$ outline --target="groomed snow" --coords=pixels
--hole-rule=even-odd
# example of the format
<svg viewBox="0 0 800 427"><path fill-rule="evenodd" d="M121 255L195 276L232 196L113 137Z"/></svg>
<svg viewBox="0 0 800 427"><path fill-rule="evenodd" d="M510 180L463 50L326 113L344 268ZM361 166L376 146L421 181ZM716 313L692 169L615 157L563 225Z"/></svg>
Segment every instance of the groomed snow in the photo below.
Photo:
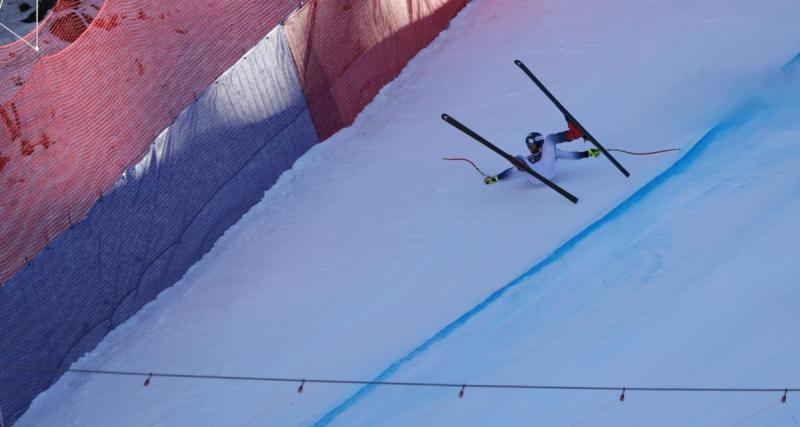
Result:
<svg viewBox="0 0 800 427"><path fill-rule="evenodd" d="M634 174L627 180L604 159L561 163L557 182L582 199L575 207L551 191L522 180L489 187L467 166L441 161L441 156L467 156L492 173L506 166L502 160L439 120L445 111L511 152L524 151L523 136L530 131L561 131L564 120L511 61L523 59L606 147L646 150L676 146L689 149L765 81L798 52L800 4L792 0L748 1L657 1L613 0L589 6L583 1L475 0L360 116L355 125L307 153L183 280L114 332L74 367L201 374L323 378L371 379L598 220L679 159L680 155L617 158ZM517 286L512 298L491 307L390 378L479 382L653 382L665 384L705 379L739 385L786 380L795 344L775 348L779 335L788 340L797 312L783 310L798 294L784 281L784 257L797 235L788 218L796 201L797 157L786 145L797 140L797 112L782 112L753 123L719 161L706 150L683 169L685 174L658 183L652 194L672 188L661 198L638 197L625 214L616 214L544 269ZM301 396L294 385L157 379L145 389L140 378L66 375L38 398L17 425L298 425L319 421L360 389L356 386L308 385ZM452 391L380 390L343 407L341 424L479 423L566 424L591 413L617 396L528 395L470 391L462 401ZM755 409L755 403L695 396L685 407L700 419L676 411L673 418L703 425L728 423L723 411ZM645 425L664 420L662 402L633 395L624 410L613 406L589 424L617 423L626 413ZM735 281L736 287L725 287L725 273L745 270L739 257L754 255L767 285ZM743 225L765 227L773 221L786 227L764 232L749 252L736 251ZM771 364L750 350L720 361L711 354L753 343L762 344L776 355ZM763 150L740 163L772 166L739 175L739 155L766 140ZM742 199L737 188L767 185L770 191ZM708 316L708 303L721 291L725 304ZM674 337L688 323L698 328L693 335ZM756 313L770 313L764 324L751 322ZM720 273L710 276L703 268L711 263ZM785 251L766 251L772 241Z"/></svg>
<svg viewBox="0 0 800 427"><path fill-rule="evenodd" d="M800 155L793 152L800 137L800 55L788 80L778 79L770 89L744 105L710 133L674 167L536 268L508 285L503 294L474 309L469 320L454 324L434 336L435 343L409 355L381 379L454 383L643 387L797 388L800 383L800 344L794 331L800 315L800 283L796 282L800 253L795 248L800 235ZM790 393L785 404L779 403L783 392L710 394L627 391L624 404L618 401L619 391L576 392L570 391L491 390L467 388L464 400L456 398L457 389L366 388L323 420L337 419L341 425L633 425L796 425L800 419L800 398Z"/></svg>

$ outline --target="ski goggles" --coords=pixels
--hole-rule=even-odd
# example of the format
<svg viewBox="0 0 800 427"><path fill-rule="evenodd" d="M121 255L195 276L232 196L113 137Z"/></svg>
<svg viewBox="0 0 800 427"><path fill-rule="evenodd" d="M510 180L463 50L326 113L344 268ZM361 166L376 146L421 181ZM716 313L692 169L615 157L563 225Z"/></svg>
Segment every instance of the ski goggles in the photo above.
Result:
<svg viewBox="0 0 800 427"><path fill-rule="evenodd" d="M536 135L534 136L528 136L526 139L526 143L530 145L541 145L544 141L544 137L540 135Z"/></svg>
<svg viewBox="0 0 800 427"><path fill-rule="evenodd" d="M529 145L542 145L543 142L544 144L544 138L540 135L538 136L530 136L526 138L525 137L525 142Z"/></svg>

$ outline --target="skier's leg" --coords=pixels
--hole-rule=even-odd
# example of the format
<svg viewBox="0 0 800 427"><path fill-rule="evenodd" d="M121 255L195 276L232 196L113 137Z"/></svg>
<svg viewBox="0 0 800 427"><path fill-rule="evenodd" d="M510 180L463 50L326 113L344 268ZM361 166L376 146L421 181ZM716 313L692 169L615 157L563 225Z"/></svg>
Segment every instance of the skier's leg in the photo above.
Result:
<svg viewBox="0 0 800 427"><path fill-rule="evenodd" d="M564 131L566 141L571 141L576 139L583 138L582 132L571 122L567 119L568 129L565 133Z"/></svg>
<svg viewBox="0 0 800 427"><path fill-rule="evenodd" d="M558 144L570 141L567 137L568 133L568 131L564 131L562 132L550 134L546 137L546 139L551 141L555 144Z"/></svg>
<svg viewBox="0 0 800 427"><path fill-rule="evenodd" d="M555 144L561 144L559 143L569 142L583 137L581 132L577 129L569 129L571 130L563 131L558 133L550 134L548 137L552 139Z"/></svg>

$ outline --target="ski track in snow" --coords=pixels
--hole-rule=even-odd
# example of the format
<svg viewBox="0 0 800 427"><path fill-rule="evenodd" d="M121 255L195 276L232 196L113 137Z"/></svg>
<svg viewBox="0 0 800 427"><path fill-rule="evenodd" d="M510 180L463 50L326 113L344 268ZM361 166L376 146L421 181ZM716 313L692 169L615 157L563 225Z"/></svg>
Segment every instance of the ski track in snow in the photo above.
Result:
<svg viewBox="0 0 800 427"><path fill-rule="evenodd" d="M388 381L402 368L419 357L433 346L443 341L473 318L488 308L504 296L510 290L521 284L525 283L544 268L564 259L577 244L583 241L605 225L617 219L647 200L647 196L667 181L689 169L706 151L710 145L725 135L745 126L770 107L762 97L756 97L747 101L705 135L671 167L655 178L603 217L573 237L544 260L493 293L484 300L428 339L419 346L392 364L371 381L378 382ZM326 414L314 424L318 426L328 425L344 412L352 408L360 401L369 395L378 386L367 385ZM792 67L800 66L800 53L784 67L781 72L788 73Z"/></svg>

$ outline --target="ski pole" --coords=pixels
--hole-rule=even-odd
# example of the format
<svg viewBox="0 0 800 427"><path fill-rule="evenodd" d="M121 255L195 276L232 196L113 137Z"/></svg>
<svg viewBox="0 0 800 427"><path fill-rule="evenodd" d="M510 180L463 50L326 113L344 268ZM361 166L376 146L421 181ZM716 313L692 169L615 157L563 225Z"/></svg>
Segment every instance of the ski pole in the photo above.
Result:
<svg viewBox="0 0 800 427"><path fill-rule="evenodd" d="M449 161L463 161L467 162L479 173L484 177L488 177L489 176L484 173L483 173L479 167L472 161L466 158L454 158L444 157L441 159Z"/></svg>
<svg viewBox="0 0 800 427"><path fill-rule="evenodd" d="M612 148L607 150L610 152L620 152L625 154L641 156L651 155L658 154L675 151L680 151L680 148L672 148L660 150L649 152L635 152L623 150L623 149Z"/></svg>

